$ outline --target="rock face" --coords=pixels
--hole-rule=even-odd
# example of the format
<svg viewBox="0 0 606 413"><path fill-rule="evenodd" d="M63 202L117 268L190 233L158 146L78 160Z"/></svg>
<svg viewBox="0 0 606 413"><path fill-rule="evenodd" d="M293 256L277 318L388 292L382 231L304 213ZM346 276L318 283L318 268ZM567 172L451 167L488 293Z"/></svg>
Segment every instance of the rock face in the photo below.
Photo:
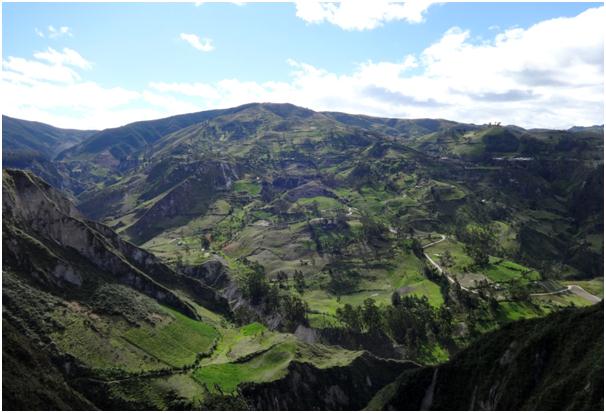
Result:
<svg viewBox="0 0 606 413"><path fill-rule="evenodd" d="M301 198L311 198L321 196L335 198L335 194L319 182L315 181L311 181L295 188L289 191L285 194L285 198L290 202L294 202Z"/></svg>
<svg viewBox="0 0 606 413"><path fill-rule="evenodd" d="M269 314L264 313L261 307L252 305L248 299L244 297L240 286L232 276L224 259L219 256L216 256L200 265L187 267L183 271L190 277L201 281L211 289L218 297L214 300L224 300L229 309L232 313L244 308L248 313L253 313L271 329L277 329L281 324L283 317L279 312L273 312Z"/></svg>
<svg viewBox="0 0 606 413"><path fill-rule="evenodd" d="M238 174L235 168L227 162L215 160L185 161L181 159L168 157L152 168L147 176L137 176L118 187L112 186L93 194L86 194L81 197L79 206L86 216L95 219L107 218L109 214L134 214L134 223L127 228L125 232L133 242L141 244L169 227L182 225L199 216L203 216L219 194L229 190L238 178ZM132 200L139 204L133 210Z"/></svg>
<svg viewBox="0 0 606 413"><path fill-rule="evenodd" d="M287 375L281 379L270 383L250 384L243 386L242 391L243 396L249 401L255 410L358 410L363 408L377 391L394 379L400 372L418 367L416 363L379 359L365 352L348 365L321 369L309 363L292 362L289 367Z"/></svg>
<svg viewBox="0 0 606 413"><path fill-rule="evenodd" d="M218 310L229 311L226 303L205 285L198 280L176 273L144 250L124 241L113 231L104 225L85 220L72 204L58 192L43 181L27 172L16 170L3 170L3 266L29 274L40 282L60 287L86 288L99 282L105 277L109 277L133 288L196 319L200 317L189 302L173 292L174 288L186 291L190 299Z"/></svg>
<svg viewBox="0 0 606 413"><path fill-rule="evenodd" d="M489 334L445 364L437 367L427 367L404 372L397 380L378 393L369 405L368 409L409 410L426 409L441 410L603 410L603 302L587 308L564 310L542 319L515 322L498 331Z"/></svg>

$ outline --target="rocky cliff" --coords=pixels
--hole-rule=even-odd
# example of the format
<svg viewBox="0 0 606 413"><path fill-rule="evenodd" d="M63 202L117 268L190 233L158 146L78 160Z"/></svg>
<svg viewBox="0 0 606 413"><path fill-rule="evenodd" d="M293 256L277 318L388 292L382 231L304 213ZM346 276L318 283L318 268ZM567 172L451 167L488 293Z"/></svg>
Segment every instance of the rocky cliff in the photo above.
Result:
<svg viewBox="0 0 606 413"><path fill-rule="evenodd" d="M564 310L541 319L518 321L483 337L448 363L434 367L427 367L404 372L397 380L381 390L367 408L372 410L603 410L604 384L603 365L604 333L603 302L588 308Z"/></svg>

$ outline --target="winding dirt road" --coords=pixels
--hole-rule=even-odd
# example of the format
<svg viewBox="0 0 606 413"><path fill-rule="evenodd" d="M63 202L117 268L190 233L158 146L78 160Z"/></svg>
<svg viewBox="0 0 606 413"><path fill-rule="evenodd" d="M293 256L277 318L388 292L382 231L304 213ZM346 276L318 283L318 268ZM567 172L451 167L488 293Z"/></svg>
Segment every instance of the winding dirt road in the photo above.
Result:
<svg viewBox="0 0 606 413"><path fill-rule="evenodd" d="M552 292L544 293L534 293L529 295L534 296L542 296L555 295L567 292L570 292L594 304L603 300L599 297L594 295L588 292L580 286L576 285L567 285L564 289Z"/></svg>
<svg viewBox="0 0 606 413"><path fill-rule="evenodd" d="M435 262L425 251L424 255L427 259L437 270L440 274L445 276L451 284L455 284L455 280L446 272L442 269L440 265ZM446 239L446 235L439 234L442 238L439 240L430 243L423 246L423 249L427 248L436 244L442 242ZM471 290L461 285L461 289L469 292L476 293L476 291Z"/></svg>
<svg viewBox="0 0 606 413"><path fill-rule="evenodd" d="M567 285L564 289L552 292L544 293L532 293L531 296L541 296L556 295L568 292L572 293L588 301L593 304L600 302L603 299L588 292L578 285ZM424 255L427 259L437 270L440 274L445 275L448 280L452 285L456 281L446 272L424 251ZM446 239L446 235L438 234L442 237L440 240L434 241L423 246L423 250L438 243L442 242ZM461 289L469 292L476 293L476 291L468 289L468 288L461 286Z"/></svg>

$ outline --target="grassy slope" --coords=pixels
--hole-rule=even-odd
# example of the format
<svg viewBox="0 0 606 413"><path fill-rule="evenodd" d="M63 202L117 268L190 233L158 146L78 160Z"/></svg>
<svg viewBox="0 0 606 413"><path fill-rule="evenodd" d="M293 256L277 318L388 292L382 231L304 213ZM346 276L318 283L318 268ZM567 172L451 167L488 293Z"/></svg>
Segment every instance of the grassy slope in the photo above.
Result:
<svg viewBox="0 0 606 413"><path fill-rule="evenodd" d="M436 380L432 396L432 403L423 407L438 410L465 410L472 409L509 410L603 410L603 303L588 308L562 311L541 319L512 323L500 330L486 335L446 364L433 368L425 368L403 373L397 381L387 386L376 395L367 408L373 410L385 409L414 410L420 407L435 374Z"/></svg>

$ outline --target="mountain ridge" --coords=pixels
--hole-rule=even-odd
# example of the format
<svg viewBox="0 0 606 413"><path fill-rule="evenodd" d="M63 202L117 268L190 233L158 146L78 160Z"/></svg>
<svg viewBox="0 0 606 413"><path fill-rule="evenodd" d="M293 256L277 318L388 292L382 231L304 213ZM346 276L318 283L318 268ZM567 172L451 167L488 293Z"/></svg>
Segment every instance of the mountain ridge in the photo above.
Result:
<svg viewBox="0 0 606 413"><path fill-rule="evenodd" d="M13 370L2 375L20 384L3 386L6 403L16 406L50 406L111 409L184 409L259 408L359 409L370 404L383 408L515 406L515 378L529 376L536 340L555 346L558 355L569 358L561 342L590 344L576 353L596 357L596 332L587 333L591 323L567 306L585 307L603 297L603 190L603 139L599 130L528 130L513 126L464 124L443 120L403 120L314 111L288 104L251 104L238 107L141 122L98 132L52 159L23 158L18 168L3 169L3 318L5 323L3 357ZM480 365L478 389L462 388L455 401L448 389L462 383L455 370ZM488 368L503 357L507 334L521 337L512 362L496 373ZM578 338L553 332L565 325L578 319ZM579 406L585 390L573 386L574 404L560 397L561 406ZM547 403L548 384L538 390L544 403L523 406L560 406ZM562 371L548 367L543 376L557 381ZM595 375L596 371L584 362L575 371ZM27 402L19 392L20 387L37 395ZM278 400L283 392L293 392L292 401ZM591 406L603 404L592 392Z"/></svg>

